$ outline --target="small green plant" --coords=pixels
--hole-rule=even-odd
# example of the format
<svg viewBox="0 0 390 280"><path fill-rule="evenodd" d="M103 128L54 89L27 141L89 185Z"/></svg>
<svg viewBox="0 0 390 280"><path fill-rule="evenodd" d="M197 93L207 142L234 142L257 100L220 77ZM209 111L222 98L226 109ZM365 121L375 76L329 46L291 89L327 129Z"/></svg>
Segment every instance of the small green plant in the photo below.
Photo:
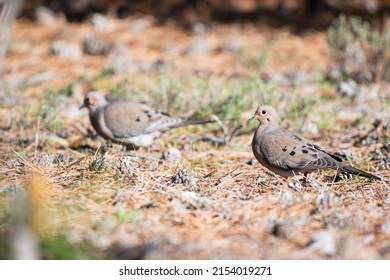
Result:
<svg viewBox="0 0 390 280"><path fill-rule="evenodd" d="M352 16L348 18L344 15L342 15L334 21L328 31L328 39L332 57L337 64L342 75L365 81L380 81L384 79L388 79L390 75L390 65L387 60L390 42L390 28L381 29L377 27L372 26L367 22L356 16Z"/></svg>
<svg viewBox="0 0 390 280"><path fill-rule="evenodd" d="M143 210L137 209L133 209L129 211L126 209L122 203L118 203L116 206L117 210L117 218L120 223L135 223L135 222L139 217L142 211Z"/></svg>
<svg viewBox="0 0 390 280"><path fill-rule="evenodd" d="M42 253L45 259L65 260L78 259L86 259L85 253L81 252L76 246L68 242L64 236L60 235L49 238L43 238L40 242ZM81 248L80 244L77 245Z"/></svg>

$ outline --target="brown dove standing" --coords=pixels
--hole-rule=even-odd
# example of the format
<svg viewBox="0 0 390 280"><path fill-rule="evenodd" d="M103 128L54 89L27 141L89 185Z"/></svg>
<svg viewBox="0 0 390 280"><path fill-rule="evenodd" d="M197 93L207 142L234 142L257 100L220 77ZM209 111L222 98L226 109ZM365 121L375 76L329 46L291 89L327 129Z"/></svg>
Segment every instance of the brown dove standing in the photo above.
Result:
<svg viewBox="0 0 390 280"><path fill-rule="evenodd" d="M341 158L328 153L318 146L311 143L303 137L284 129L279 128L278 123L277 111L273 107L266 105L261 105L256 111L254 115L247 121L258 120L260 123L254 135L252 143L252 150L257 160L264 166L275 173L285 178L300 174L304 174L306 178L307 173L322 169L332 169L349 173L377 180L381 180L381 178L343 163Z"/></svg>
<svg viewBox="0 0 390 280"><path fill-rule="evenodd" d="M127 101L108 102L100 92L93 91L86 94L83 104L80 108L88 108L91 123L98 135L115 143L122 144L129 148L134 148L151 145L157 134L166 129L195 124L203 124L213 122L213 121L190 120L184 117L172 117L167 114L145 104Z"/></svg>

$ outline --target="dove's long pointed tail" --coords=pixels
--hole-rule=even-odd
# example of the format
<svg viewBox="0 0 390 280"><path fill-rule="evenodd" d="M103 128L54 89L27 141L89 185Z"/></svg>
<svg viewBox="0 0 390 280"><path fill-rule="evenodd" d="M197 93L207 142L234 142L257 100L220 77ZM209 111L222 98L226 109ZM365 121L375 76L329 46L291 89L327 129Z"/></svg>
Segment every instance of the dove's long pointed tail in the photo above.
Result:
<svg viewBox="0 0 390 280"><path fill-rule="evenodd" d="M382 179L379 177L361 170L348 165L346 165L339 169L340 171L344 171L349 173L361 176L372 179L379 180L381 181Z"/></svg>
<svg viewBox="0 0 390 280"><path fill-rule="evenodd" d="M205 124L218 122L215 120L192 120L184 118L182 118L182 122L178 123L175 125L171 126L171 128L180 127L190 125L200 125Z"/></svg>

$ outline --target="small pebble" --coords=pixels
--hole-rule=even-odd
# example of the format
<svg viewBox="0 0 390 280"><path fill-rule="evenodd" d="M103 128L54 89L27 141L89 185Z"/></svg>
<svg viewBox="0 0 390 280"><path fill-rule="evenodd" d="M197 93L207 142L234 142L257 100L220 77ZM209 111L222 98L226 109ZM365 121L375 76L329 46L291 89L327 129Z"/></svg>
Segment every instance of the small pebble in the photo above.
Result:
<svg viewBox="0 0 390 280"><path fill-rule="evenodd" d="M349 81L345 81L339 82L336 86L337 91L343 98L347 98L351 100L357 99L356 98L361 90L361 86L351 79L347 80Z"/></svg>
<svg viewBox="0 0 390 280"><path fill-rule="evenodd" d="M174 191L169 194L167 198L171 202L170 207L173 211L184 212L187 210L190 210L203 209L207 208L209 204L209 200L207 198L203 197L199 197L195 192L187 191Z"/></svg>
<svg viewBox="0 0 390 280"><path fill-rule="evenodd" d="M162 155L162 159L163 159L170 163L178 164L180 161L182 156L180 151L178 149L174 148L169 148L169 149L165 151Z"/></svg>
<svg viewBox="0 0 390 280"><path fill-rule="evenodd" d="M157 161L152 161L148 166L148 170L151 171L156 171L158 168L159 162Z"/></svg>
<svg viewBox="0 0 390 280"><path fill-rule="evenodd" d="M312 238L312 242L307 249L318 251L323 254L327 256L331 256L335 254L336 252L336 242L334 236L328 231L321 231L313 234Z"/></svg>
<svg viewBox="0 0 390 280"><path fill-rule="evenodd" d="M100 55L105 55L109 53L113 45L112 44L103 42L102 40L92 35L89 35L84 37L83 44L83 50L86 54L99 56Z"/></svg>
<svg viewBox="0 0 390 280"><path fill-rule="evenodd" d="M96 30L103 32L108 32L113 30L114 28L113 24L105 15L97 13L96 13L92 15L91 19L91 23Z"/></svg>
<svg viewBox="0 0 390 280"><path fill-rule="evenodd" d="M79 45L74 43L69 43L61 41L56 41L51 45L51 50L52 54L53 54L66 59L77 60L79 60L82 56L82 51Z"/></svg>
<svg viewBox="0 0 390 280"><path fill-rule="evenodd" d="M382 233L390 235L390 216L388 216L383 223L381 227L381 229L380 227Z"/></svg>
<svg viewBox="0 0 390 280"><path fill-rule="evenodd" d="M244 44L242 40L236 37L234 37L225 41L221 47L221 51L226 52L230 52L234 53L238 52L242 49L243 49Z"/></svg>
<svg viewBox="0 0 390 280"><path fill-rule="evenodd" d="M45 26L55 26L57 22L55 14L48 8L44 6L39 5L36 9L35 12L35 18L38 23Z"/></svg>
<svg viewBox="0 0 390 280"><path fill-rule="evenodd" d="M197 34L202 34L206 33L208 28L207 27L205 24L198 22L192 25L190 29L191 29L191 31Z"/></svg>
<svg viewBox="0 0 390 280"><path fill-rule="evenodd" d="M185 51L185 54L188 55L205 55L210 53L212 49L210 42L205 38L195 38L189 45Z"/></svg>

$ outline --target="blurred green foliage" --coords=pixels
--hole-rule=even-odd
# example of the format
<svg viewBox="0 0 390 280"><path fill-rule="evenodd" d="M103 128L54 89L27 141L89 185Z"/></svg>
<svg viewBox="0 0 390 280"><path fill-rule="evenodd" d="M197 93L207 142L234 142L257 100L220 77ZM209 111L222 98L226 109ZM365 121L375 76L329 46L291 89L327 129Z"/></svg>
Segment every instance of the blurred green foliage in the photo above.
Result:
<svg viewBox="0 0 390 280"><path fill-rule="evenodd" d="M387 59L389 51L390 39L390 29L385 26L382 28L374 26L357 16L346 17L344 14L334 20L328 31L328 37L331 54L341 73L342 77L346 78L351 77L357 80L366 81L373 81L378 82L390 78L390 65Z"/></svg>

